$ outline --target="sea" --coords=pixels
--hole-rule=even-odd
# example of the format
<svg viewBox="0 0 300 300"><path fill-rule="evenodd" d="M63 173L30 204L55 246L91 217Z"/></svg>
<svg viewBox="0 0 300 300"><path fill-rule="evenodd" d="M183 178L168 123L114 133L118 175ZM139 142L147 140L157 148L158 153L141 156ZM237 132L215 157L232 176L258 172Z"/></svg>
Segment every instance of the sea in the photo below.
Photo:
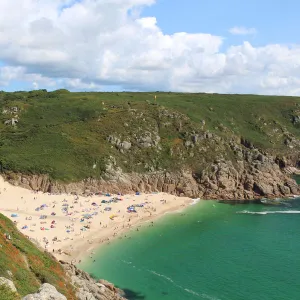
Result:
<svg viewBox="0 0 300 300"><path fill-rule="evenodd" d="M287 199L275 206L254 204L225 204L214 201L201 200L183 211L166 215L155 222L153 227L150 222L137 231L133 231L121 239L117 239L108 245L101 246L92 259L87 258L79 267L90 273L94 278L104 278L123 290L129 300L191 300L195 299L212 300L300 300L300 198L295 199Z"/></svg>

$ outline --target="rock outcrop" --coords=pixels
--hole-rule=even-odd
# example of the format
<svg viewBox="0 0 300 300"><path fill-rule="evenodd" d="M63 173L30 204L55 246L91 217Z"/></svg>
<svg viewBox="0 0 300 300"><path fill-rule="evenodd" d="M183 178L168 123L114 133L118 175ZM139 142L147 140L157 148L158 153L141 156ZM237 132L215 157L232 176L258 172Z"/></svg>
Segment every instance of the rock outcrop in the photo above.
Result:
<svg viewBox="0 0 300 300"><path fill-rule="evenodd" d="M78 269L76 266L63 261L60 261L65 271L76 291L76 299L79 300L127 300L123 296L124 292L116 287L111 283L105 280L101 280L97 281L94 279L87 273ZM27 295L21 299L24 300L69 300L62 294L58 292L56 288L52 285L47 283L42 284L37 293ZM3 284L10 288L13 292L17 292L13 282L5 278L1 277L0 280L0 285Z"/></svg>
<svg viewBox="0 0 300 300"><path fill-rule="evenodd" d="M199 173L195 173L190 170L184 170L172 173L166 172L156 172L145 174L136 174L138 173L125 174L119 172L117 178L101 179L87 179L81 182L65 184L53 181L46 176L14 174L13 178L7 175L6 179L15 185L34 190L40 190L44 192L55 193L69 193L86 194L100 192L100 191L114 193L132 193L137 191L144 192L164 192L191 197L200 197L204 199L233 199L237 200L252 199L263 197L284 197L300 193L299 187L293 179L284 173L274 161L267 159L263 161L255 159L249 163L242 160L235 164L230 161L216 161L208 166Z"/></svg>
<svg viewBox="0 0 300 300"><path fill-rule="evenodd" d="M34 294L30 294L22 298L22 300L67 300L67 298L63 295L57 291L55 287L47 283L43 283L38 292Z"/></svg>
<svg viewBox="0 0 300 300"><path fill-rule="evenodd" d="M87 300L85 299L94 300L127 300L122 297L123 291L117 288L112 284L104 280L99 280L98 282L94 279L87 273L78 269L77 267L71 264L61 261L60 261L64 269L71 279L73 286L77 287L77 291L76 295L78 298L78 300Z"/></svg>
<svg viewBox="0 0 300 300"><path fill-rule="evenodd" d="M46 175L28 175L11 173L3 173L7 180L15 185L34 190L52 193L68 193L87 194L99 192L121 193L146 192L164 192L191 197L200 197L206 199L247 200L265 197L271 198L288 196L300 193L299 187L291 177L290 173L297 173L299 167L295 159L274 156L256 148L248 141L244 139L238 140L232 139L223 151L209 161L204 159L201 166L194 169L190 166L181 165L181 170L173 171L162 170L143 173L124 173L117 160L113 156L107 157L105 172L100 179L88 178L80 182L70 183L63 183L52 180ZM201 134L196 132L185 137L185 151L191 151L198 147L204 151L205 146L198 143L203 140L211 143L212 138L216 144L222 140L207 132ZM110 135L109 141L122 150L130 150L130 143ZM159 139L151 137L151 144L149 135L139 141L148 145L158 145ZM178 159L184 152L176 152ZM194 159L202 159L199 157Z"/></svg>
<svg viewBox="0 0 300 300"><path fill-rule="evenodd" d="M17 290L13 282L10 280L4 277L0 277L0 285L4 285L8 288L13 292L17 292Z"/></svg>

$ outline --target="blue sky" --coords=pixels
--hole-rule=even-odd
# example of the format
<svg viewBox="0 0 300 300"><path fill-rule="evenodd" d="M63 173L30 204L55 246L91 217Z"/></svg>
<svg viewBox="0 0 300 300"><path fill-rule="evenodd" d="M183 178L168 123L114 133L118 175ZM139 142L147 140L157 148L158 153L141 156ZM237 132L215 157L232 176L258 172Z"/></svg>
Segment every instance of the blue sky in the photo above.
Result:
<svg viewBox="0 0 300 300"><path fill-rule="evenodd" d="M143 16L156 16L159 25L165 33L171 34L177 32L184 31L192 33L200 32L223 36L228 38L228 45L240 42L245 37L233 37L228 34L228 29L237 26L241 26L249 28L255 27L258 32L255 37L250 38L253 45L258 46L274 43L300 43L300 34L298 33L300 28L300 1L294 0L193 0L158 0L155 5L146 8L143 12Z"/></svg>
<svg viewBox="0 0 300 300"><path fill-rule="evenodd" d="M119 90L169 90L190 92L217 92L232 93L237 92L300 95L300 36L298 32L300 25L300 1L292 0L209 0L155 0L133 0L127 1L103 0L70 0L67 6L62 4L65 0L45 1L27 0L0 0L0 48L0 89L9 91L42 88L48 89L67 88L71 90L102 90L106 91ZM130 23L124 16L134 9L141 9L140 22ZM56 78L57 70L65 77ZM186 33L178 38L175 33ZM156 17L156 27L151 20ZM20 20L18 13L25 17ZM37 26L31 21L38 21ZM203 53L199 55L199 48Z"/></svg>

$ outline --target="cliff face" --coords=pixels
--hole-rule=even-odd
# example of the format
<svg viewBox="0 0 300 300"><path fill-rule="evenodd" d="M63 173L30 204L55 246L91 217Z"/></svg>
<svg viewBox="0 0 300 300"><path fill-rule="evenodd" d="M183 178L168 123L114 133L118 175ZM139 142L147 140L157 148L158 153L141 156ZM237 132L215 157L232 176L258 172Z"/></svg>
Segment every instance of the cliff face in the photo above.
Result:
<svg viewBox="0 0 300 300"><path fill-rule="evenodd" d="M92 93L80 94L40 91L26 93L0 93L0 106L3 110L0 120L4 122L17 110L19 122L16 126L7 125L0 128L0 168L4 176L12 183L26 188L48 192L65 192L84 193L104 191L130 193L138 190L142 192L165 192L209 199L250 199L260 197L280 197L299 193L298 186L287 176L294 168L300 168L300 122L300 98L270 97L247 95L220 95L160 93L158 102L152 103L152 93Z"/></svg>
<svg viewBox="0 0 300 300"><path fill-rule="evenodd" d="M61 261L60 262L68 275L71 279L72 284L77 287L77 291L76 295L79 300L84 300L88 299L93 300L127 300L120 295L124 295L123 291L115 287L113 284L103 280L96 281L87 273L78 269L77 267L71 264Z"/></svg>
<svg viewBox="0 0 300 300"><path fill-rule="evenodd" d="M191 197L199 197L205 199L221 199L234 200L252 199L264 197L284 197L300 193L299 187L289 174L298 170L297 168L291 167L287 163L280 168L281 164L276 157L261 152L257 149L250 149L241 145L232 143L231 146L234 156L232 160L219 159L205 165L203 169L196 173L187 168L177 172L155 172L143 174L133 173L123 173L121 168L116 163L110 164L104 178L99 180L89 179L80 182L65 184L52 180L47 176L15 174L6 174L6 179L13 184L30 189L53 193L71 193L86 194L100 192L100 191L114 193L130 193L138 191L143 192L164 192Z"/></svg>

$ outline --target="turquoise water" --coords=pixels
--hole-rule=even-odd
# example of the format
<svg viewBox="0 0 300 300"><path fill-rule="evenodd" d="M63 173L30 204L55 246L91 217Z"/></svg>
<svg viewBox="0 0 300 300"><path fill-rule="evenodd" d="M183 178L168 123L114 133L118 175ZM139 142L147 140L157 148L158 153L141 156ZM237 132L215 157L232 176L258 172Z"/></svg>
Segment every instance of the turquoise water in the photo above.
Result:
<svg viewBox="0 0 300 300"><path fill-rule="evenodd" d="M96 255L96 262L88 261L80 267L99 278L104 278L114 283L125 291L128 299L167 300L204 299L213 300L265 300L300 299L300 200L292 200L281 206L267 206L251 204L247 205L230 205L222 204L211 201L202 201L181 213L166 216L155 223L153 227L146 226L139 231L130 233L130 239L117 240L109 245L103 246Z"/></svg>

